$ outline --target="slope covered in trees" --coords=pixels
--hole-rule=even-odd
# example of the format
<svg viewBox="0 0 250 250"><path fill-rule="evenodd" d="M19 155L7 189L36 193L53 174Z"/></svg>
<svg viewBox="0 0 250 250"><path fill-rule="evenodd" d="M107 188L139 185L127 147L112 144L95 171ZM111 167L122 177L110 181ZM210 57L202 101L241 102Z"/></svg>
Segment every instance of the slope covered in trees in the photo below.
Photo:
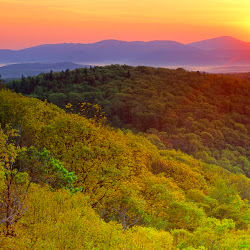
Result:
<svg viewBox="0 0 250 250"><path fill-rule="evenodd" d="M249 233L248 229L249 217L249 179L241 174L233 174L217 166L208 164L175 150L160 150L144 137L108 127L101 117L89 119L82 115L67 113L49 102L21 96L6 90L0 90L0 196L0 244L5 249L62 249L165 249L184 248L195 249L204 247L208 249L247 249L249 245Z"/></svg>
<svg viewBox="0 0 250 250"><path fill-rule="evenodd" d="M143 132L145 136L161 149L178 149L206 162L218 165L234 173L241 173L249 177L250 173L249 150L249 118L250 82L244 79L240 79L228 76L213 75L197 72L188 72L182 69L173 70L160 68L134 67L113 65L104 67L96 67L89 69L80 69L58 73L43 74L32 78L24 78L20 81L10 82L7 86L15 91L42 99L46 99L62 108L68 103L73 104L73 108L76 113L80 112L80 103L90 103L100 105L111 125L118 127L130 129L135 132ZM84 114L91 117L93 110L92 105L85 106Z"/></svg>
<svg viewBox="0 0 250 250"><path fill-rule="evenodd" d="M227 74L227 75L239 78L245 79L249 81L250 81L250 72L245 72L243 73L235 73Z"/></svg>

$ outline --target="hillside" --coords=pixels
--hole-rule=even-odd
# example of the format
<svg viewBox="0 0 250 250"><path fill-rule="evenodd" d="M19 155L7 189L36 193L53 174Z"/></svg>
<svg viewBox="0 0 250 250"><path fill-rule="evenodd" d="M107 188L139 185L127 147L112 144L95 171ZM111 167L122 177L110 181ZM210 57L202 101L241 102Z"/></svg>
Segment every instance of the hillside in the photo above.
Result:
<svg viewBox="0 0 250 250"><path fill-rule="evenodd" d="M243 73L232 73L227 75L235 77L245 79L249 81L250 81L250 72L247 72Z"/></svg>
<svg viewBox="0 0 250 250"><path fill-rule="evenodd" d="M68 113L48 102L22 96L3 89L0 92L0 195L0 243L4 248L15 249L27 249L32 247L36 249L53 248L94 249L171 249L178 248L183 249L188 247L196 249L202 247L214 249L247 249L249 245L248 237L249 209L249 179L240 174L233 174L217 166L208 164L175 150L159 150L144 137L112 128L105 124L105 119L99 115L99 107L92 108L96 115L89 119L82 115ZM109 72L108 68L103 69Z"/></svg>
<svg viewBox="0 0 250 250"><path fill-rule="evenodd" d="M20 81L12 82L6 85L15 91L42 99L46 99L62 108L68 103L72 103L75 113L80 112L80 103L90 103L100 105L107 118L109 123L116 127L127 129L131 129L136 132L141 132L161 149L178 149L208 163L216 164L234 173L241 173L250 176L249 149L249 108L250 82L229 76L211 75L198 72L188 72L182 69L172 70L167 69L143 67L134 67L113 65L104 67L97 67L89 69L79 69L60 73L39 75L33 78L24 78ZM91 118L92 112L91 107L85 106L84 114Z"/></svg>

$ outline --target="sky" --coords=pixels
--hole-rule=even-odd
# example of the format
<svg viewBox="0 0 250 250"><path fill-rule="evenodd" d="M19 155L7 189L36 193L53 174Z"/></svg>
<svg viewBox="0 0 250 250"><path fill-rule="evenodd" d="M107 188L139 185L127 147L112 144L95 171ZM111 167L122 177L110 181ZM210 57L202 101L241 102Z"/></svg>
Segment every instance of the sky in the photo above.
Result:
<svg viewBox="0 0 250 250"><path fill-rule="evenodd" d="M244 41L250 42L250 0L139 0L25 0L0 0L0 49L19 49L43 44L66 43L89 43L107 39L113 39L129 41L174 40L185 44L191 42L222 36L232 36Z"/></svg>

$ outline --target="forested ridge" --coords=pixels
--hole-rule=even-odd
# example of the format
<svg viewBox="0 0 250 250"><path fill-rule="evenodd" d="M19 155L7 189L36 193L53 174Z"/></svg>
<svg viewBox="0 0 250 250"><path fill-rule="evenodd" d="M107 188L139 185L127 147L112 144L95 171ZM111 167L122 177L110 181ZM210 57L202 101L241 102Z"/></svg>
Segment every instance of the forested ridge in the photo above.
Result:
<svg viewBox="0 0 250 250"><path fill-rule="evenodd" d="M73 104L71 108L76 113L82 113L88 117L93 117L93 105L98 104L112 126L124 129L129 129L136 133L140 132L160 149L178 149L208 163L218 165L234 173L242 173L250 178L249 145L249 118L250 82L245 79L236 78L233 76L209 74L198 72L188 72L182 69L173 70L160 68L153 68L141 66L137 67L113 65L102 67L95 67L88 69L79 69L57 73L42 74L36 77L23 78L19 81L14 81L7 84L8 87L18 92L44 100L46 99L62 108L68 103ZM83 113L80 103L84 103L85 107Z"/></svg>
<svg viewBox="0 0 250 250"><path fill-rule="evenodd" d="M173 249L249 249L249 179L241 173L235 174L218 166L198 160L178 150L156 147L143 135L136 135L127 129L122 130L110 127L100 111L99 106L83 104L79 107L77 98L68 99L64 102L71 102L65 111L47 102L54 96L56 101L57 93L48 93L41 85L33 88L43 90L43 98L48 100L42 101L17 94L3 88L0 92L0 195L0 246L4 249ZM154 70L149 68L130 68L124 66L124 77L130 82L135 70ZM44 79L49 76L56 77L61 75L53 73L32 79ZM107 67L94 70L106 70L110 78L114 76ZM93 94L99 94L90 85L84 84ZM120 72L123 67L111 66L112 70ZM80 95L92 96L90 92L78 93ZM16 81L15 91L21 91ZM66 71L69 76L73 77L74 73ZM104 90L112 92L107 85ZM193 73L198 75L202 79L205 75ZM131 96L128 89L127 100ZM69 91L72 96L78 94ZM108 109L105 111L109 119ZM74 106L79 110L72 110ZM93 103L99 100L94 98Z"/></svg>
<svg viewBox="0 0 250 250"><path fill-rule="evenodd" d="M245 79L249 81L250 81L250 72L245 72L243 73L230 73L226 74L226 75L235 77Z"/></svg>

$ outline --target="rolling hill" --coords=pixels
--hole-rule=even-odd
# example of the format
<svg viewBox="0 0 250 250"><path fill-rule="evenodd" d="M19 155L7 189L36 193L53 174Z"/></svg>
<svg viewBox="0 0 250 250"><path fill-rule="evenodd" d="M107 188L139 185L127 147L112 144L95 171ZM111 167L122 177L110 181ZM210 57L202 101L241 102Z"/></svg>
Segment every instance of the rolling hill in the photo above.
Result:
<svg viewBox="0 0 250 250"><path fill-rule="evenodd" d="M41 75L8 83L7 87L17 92L51 102L62 108L68 103L73 104L72 109L77 113L81 111L79 103L89 103L100 105L111 125L125 129L131 129L136 132L142 132L160 148L164 148L180 150L206 162L218 165L234 173L242 173L250 178L249 147L249 107L250 85L249 81L227 76L214 75L197 72L189 72L182 69L174 70L141 66L136 67L115 65L98 67ZM84 114L90 118L94 111L85 107Z"/></svg>
<svg viewBox="0 0 250 250"><path fill-rule="evenodd" d="M249 189L249 179L239 174L233 174L215 165L206 164L178 151L172 150L159 150L145 138L127 131L112 128L98 121L64 111L52 104L1 89L0 94L0 240L2 249L27 249L31 247L37 249L240 249L249 249L249 203L246 196Z"/></svg>

